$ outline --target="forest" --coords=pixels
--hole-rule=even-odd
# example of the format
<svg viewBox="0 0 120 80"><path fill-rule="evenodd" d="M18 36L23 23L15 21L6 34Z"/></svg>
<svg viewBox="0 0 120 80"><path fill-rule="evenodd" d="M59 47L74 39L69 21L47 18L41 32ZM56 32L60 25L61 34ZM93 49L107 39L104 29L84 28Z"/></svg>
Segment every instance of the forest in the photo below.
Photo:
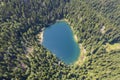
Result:
<svg viewBox="0 0 120 80"><path fill-rule="evenodd" d="M119 80L120 78L120 0L0 0L0 80ZM42 30L42 28L45 28L52 24L53 24L57 21L55 20L60 20L63 19L67 19L71 26L73 26L74 34L77 35L78 40L78 44L82 44L86 51L86 55L85 53L86 59L79 65L75 64L71 65L67 65L63 62L60 60L48 50L41 45L38 39L38 35Z"/></svg>

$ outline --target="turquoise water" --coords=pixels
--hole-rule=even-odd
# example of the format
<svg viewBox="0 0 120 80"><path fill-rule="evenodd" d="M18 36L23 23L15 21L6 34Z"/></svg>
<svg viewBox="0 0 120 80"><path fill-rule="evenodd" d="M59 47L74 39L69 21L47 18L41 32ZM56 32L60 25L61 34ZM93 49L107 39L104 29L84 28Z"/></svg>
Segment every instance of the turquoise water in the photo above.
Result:
<svg viewBox="0 0 120 80"><path fill-rule="evenodd" d="M43 43L42 43L44 47L45 47L49 50L54 54L57 56L55 57L57 57L65 63L67 64L71 64L73 63L78 59L80 51L78 44L75 42L72 31L67 23L63 21L59 21L61 22L57 22L54 24L45 29L43 36L44 37L43 39Z"/></svg>

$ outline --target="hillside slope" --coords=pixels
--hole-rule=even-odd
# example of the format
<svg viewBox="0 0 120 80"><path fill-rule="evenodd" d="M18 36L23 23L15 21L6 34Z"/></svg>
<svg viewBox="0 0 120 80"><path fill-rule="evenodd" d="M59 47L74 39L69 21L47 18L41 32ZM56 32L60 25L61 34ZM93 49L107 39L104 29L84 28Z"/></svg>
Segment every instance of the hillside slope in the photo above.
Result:
<svg viewBox="0 0 120 80"><path fill-rule="evenodd" d="M46 0L1 0L0 3L0 80L4 79L6 80L10 79L25 80L78 80L119 80L120 78L120 22L120 1L118 0L82 0ZM67 65L65 64L57 58L49 51L40 44L37 36L42 30L44 28L51 24L55 23L56 20L60 20L61 19L66 19L73 28L74 34L77 35L78 40L78 44L82 45L83 49L87 50L86 51L85 57L86 57L84 61L83 61L79 64Z"/></svg>

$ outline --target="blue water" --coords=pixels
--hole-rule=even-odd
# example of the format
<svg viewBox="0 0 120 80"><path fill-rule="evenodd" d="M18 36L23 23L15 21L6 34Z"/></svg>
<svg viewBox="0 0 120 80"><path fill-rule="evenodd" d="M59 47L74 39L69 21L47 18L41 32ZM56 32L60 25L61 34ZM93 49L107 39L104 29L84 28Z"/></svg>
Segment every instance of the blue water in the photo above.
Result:
<svg viewBox="0 0 120 80"><path fill-rule="evenodd" d="M45 47L49 50L54 54L57 56L55 57L57 57L65 63L67 64L71 64L73 63L78 59L80 51L78 44L76 43L73 37L73 33L71 29L70 28L70 27L66 22L62 21L58 22L57 22L54 24L45 29L43 36L44 37L43 39L43 43L42 43L44 47Z"/></svg>

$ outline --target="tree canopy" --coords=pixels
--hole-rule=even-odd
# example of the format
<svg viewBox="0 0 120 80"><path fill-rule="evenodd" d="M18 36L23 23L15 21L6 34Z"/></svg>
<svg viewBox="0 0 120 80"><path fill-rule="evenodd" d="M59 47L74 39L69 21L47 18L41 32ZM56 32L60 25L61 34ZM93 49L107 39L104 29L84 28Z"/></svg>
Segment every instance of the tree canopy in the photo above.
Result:
<svg viewBox="0 0 120 80"><path fill-rule="evenodd" d="M120 22L120 0L1 0L0 3L0 79L3 80L13 79L22 80L119 80L120 78ZM75 64L71 65L67 65L56 57L55 55L51 54L51 52L45 48L40 44L37 36L42 30L42 28L45 28L54 23L55 23L56 20L61 20L59 19L64 19L68 20L68 21L73 28L74 34L77 35L78 40L78 44L82 44L82 45L86 50L86 58L82 65L77 65Z"/></svg>

